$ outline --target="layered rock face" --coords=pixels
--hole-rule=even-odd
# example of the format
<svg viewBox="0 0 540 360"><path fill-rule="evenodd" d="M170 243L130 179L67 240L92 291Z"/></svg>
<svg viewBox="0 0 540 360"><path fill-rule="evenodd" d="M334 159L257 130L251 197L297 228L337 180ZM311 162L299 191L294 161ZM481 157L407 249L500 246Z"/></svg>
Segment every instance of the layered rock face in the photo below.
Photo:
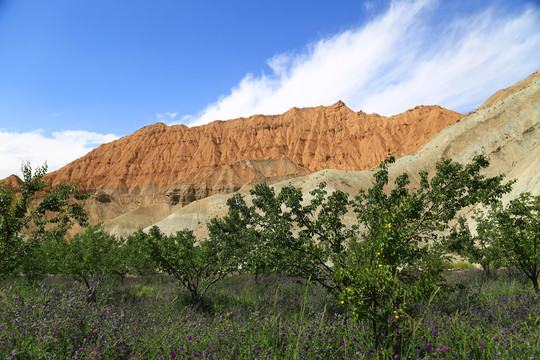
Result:
<svg viewBox="0 0 540 360"><path fill-rule="evenodd" d="M125 195L138 199L139 205L149 205L157 198L164 198L170 205L185 204L217 193L231 193L253 180L290 174L309 174L323 169L360 170L372 168L390 154L398 155L415 152L426 141L445 127L462 118L461 114L436 106L420 106L395 116L388 117L351 111L342 101L328 107L294 108L283 114L270 116L258 115L226 121L216 121L207 125L191 128L181 125L170 127L160 123L143 128L131 135L101 146L83 157L48 175L48 180L55 184L63 180L69 183L79 182L82 190L99 190L96 200L100 202L110 202L110 196Z"/></svg>

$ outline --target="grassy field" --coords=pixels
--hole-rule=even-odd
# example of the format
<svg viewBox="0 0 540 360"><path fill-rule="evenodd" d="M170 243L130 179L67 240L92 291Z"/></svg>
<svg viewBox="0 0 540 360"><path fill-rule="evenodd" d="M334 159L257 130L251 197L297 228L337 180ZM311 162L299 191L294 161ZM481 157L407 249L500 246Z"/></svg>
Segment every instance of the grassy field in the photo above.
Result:
<svg viewBox="0 0 540 360"><path fill-rule="evenodd" d="M171 277L126 278L124 282L112 282L92 299L83 287L66 278L48 278L37 285L29 285L21 279L0 283L0 358L5 359L302 359L492 359L540 359L540 302L527 281L514 272L500 270L488 279L478 270L451 270L446 274L447 282L430 303L417 304L414 311L398 321L393 321L390 334L381 334L382 347L375 351L370 333L365 327L349 318L347 309L341 308L332 297L317 285L277 276L260 277L236 276L228 278L214 288L205 302L193 305Z"/></svg>

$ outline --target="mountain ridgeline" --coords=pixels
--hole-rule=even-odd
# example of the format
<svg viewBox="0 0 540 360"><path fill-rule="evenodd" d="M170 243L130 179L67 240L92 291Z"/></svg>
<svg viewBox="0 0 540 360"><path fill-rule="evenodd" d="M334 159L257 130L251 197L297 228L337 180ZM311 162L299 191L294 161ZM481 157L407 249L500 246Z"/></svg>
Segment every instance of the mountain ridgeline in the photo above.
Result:
<svg viewBox="0 0 540 360"><path fill-rule="evenodd" d="M207 125L190 128L182 125L170 126L160 123L142 128L131 135L101 146L48 176L53 185L63 180L70 182L79 181L83 190L96 189L111 195L127 194L149 196L168 194L171 202L185 204L218 193L231 193L253 179L296 174L307 174L325 169L358 170L370 169L390 154L398 155L415 152L423 143L448 125L460 119L463 115L435 106L421 106L390 118L351 111L342 101L331 106L299 109L294 108L281 115L270 116L258 115L226 121L216 121Z"/></svg>
<svg viewBox="0 0 540 360"><path fill-rule="evenodd" d="M341 101L333 105L308 108L293 108L281 115L257 115L225 121L216 121L206 125L190 128L182 125L170 126L160 123L145 127L130 135L99 147L55 172L47 175L47 179L54 185L64 181L71 183L79 182L82 190L95 190L95 194L85 204L92 223L103 223L106 230L116 235L128 235L141 228L157 225L168 234L186 228L194 230L197 236L205 236L207 220L226 213L226 201L235 192L246 196L256 183L265 182L277 189L287 185L301 187L305 196L321 182L326 182L329 189L340 189L353 195L371 186L374 167L391 154L399 157L388 173L394 178L404 172L411 174L412 186L418 181L418 170L433 172L437 162L446 157L467 164L475 155L484 154L491 162L486 175L503 173L517 181L506 201L525 191L540 195L540 78L540 70L515 85L497 92L480 107L465 116L438 106L418 106L401 114L389 117L352 111ZM21 180L11 177L3 181L16 185Z"/></svg>

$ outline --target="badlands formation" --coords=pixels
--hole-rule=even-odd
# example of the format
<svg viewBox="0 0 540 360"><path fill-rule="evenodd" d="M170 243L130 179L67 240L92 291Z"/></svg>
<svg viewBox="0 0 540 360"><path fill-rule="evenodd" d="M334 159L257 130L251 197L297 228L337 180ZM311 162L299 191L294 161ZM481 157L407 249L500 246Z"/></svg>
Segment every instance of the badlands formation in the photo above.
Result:
<svg viewBox="0 0 540 360"><path fill-rule="evenodd" d="M23 182L18 176L14 175L11 175L6 178L1 180L0 181L0 185L5 185L12 188L13 189L15 189L15 191L19 191L19 186L24 183Z"/></svg>
<svg viewBox="0 0 540 360"><path fill-rule="evenodd" d="M455 123L446 127L426 142L417 152L399 157L389 169L390 177L394 178L405 172L410 173L412 186L417 185L419 179L417 175L420 170L425 170L433 174L437 162L444 158L449 158L462 163L469 163L476 155L483 154L490 160L490 167L486 169L485 174L490 177L504 172L507 180L516 180L512 191L502 199L506 202L523 192L529 191L534 195L540 195L540 69L526 79L511 87L498 91L477 109ZM226 200L231 195L216 195L192 203L173 213L166 218L156 223L164 232L173 233L182 228L193 229L198 237L206 236L206 222L213 217L224 215L227 211ZM329 189L339 189L354 195L361 189L366 189L373 184L373 170L361 171L351 171L327 169L271 184L278 191L282 187L290 184L302 188L305 200L309 198L309 192L321 182L326 182ZM110 230L119 233L130 230L128 223L120 221L112 221L107 224ZM249 195L250 186L244 186L239 192L245 196ZM354 222L354 213L345 221Z"/></svg>
<svg viewBox="0 0 540 360"><path fill-rule="evenodd" d="M390 118L373 114L357 113L346 107L342 101L331 106L299 109L295 107L282 115L270 116L258 115L226 121L216 121L207 125L191 128L182 125L170 126L160 123L143 128L131 135L104 145L53 173L48 178L55 184L63 180L72 183L80 180L81 190L98 189L110 195L129 194L147 196L168 194L171 203L189 203L217 193L229 193L237 190L246 183L254 179L295 174L308 174L328 168L344 170L359 170L370 169L390 154L402 154L414 152L428 139L445 127L462 118L461 114L435 106L421 106Z"/></svg>
<svg viewBox="0 0 540 360"><path fill-rule="evenodd" d="M373 167L389 155L397 155L399 160L389 169L392 178L404 172L410 173L413 186L420 170L434 171L436 163L446 157L466 164L479 154L487 156L491 163L485 175L505 173L508 179L517 179L513 192L505 197L506 201L525 191L540 195L540 70L514 86L498 91L476 110L464 116L437 106L420 106L392 117L353 111L340 102L328 107L294 108L283 114L270 116L258 115L226 121L216 121L207 125L191 128L182 125L170 127L160 123L143 128L131 135L101 146L83 157L48 175L48 180L55 184L63 180L73 183L79 180L82 190L97 190L86 206L92 223L102 222L107 231L122 236L157 224L165 233L173 233L184 228L192 229L199 238L206 234L206 222L213 217L224 215L227 211L226 202L232 193L238 192L246 196L256 183L266 182L277 189L290 184L302 188L307 200L310 191L324 180L330 189L340 189L353 195L372 184ZM11 177L4 180L16 184L21 180Z"/></svg>
<svg viewBox="0 0 540 360"><path fill-rule="evenodd" d="M160 123L143 128L131 135L101 146L59 170L46 176L53 185L65 180L69 183L79 182L82 190L97 190L87 207L92 223L104 223L106 229L118 235L126 235L140 228L146 227L189 205L198 207L196 218L216 210L211 202L257 182L274 182L327 169L335 169L353 171L369 169L391 154L401 155L417 151L424 142L444 128L462 118L461 114L436 106L420 106L395 116L389 117L352 111L342 101L329 107L293 108L281 115L268 116L260 115L226 121L216 121L207 125L191 128L181 125L170 127Z"/></svg>

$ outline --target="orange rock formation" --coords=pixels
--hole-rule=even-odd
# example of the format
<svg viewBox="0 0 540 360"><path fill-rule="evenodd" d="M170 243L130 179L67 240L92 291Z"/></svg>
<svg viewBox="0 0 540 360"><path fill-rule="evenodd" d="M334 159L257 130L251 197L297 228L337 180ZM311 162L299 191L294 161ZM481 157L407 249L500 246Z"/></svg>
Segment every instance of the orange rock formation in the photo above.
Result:
<svg viewBox="0 0 540 360"><path fill-rule="evenodd" d="M11 175L6 178L1 180L0 181L0 186L4 186L11 187L14 191L18 192L23 182L18 176L14 175Z"/></svg>
<svg viewBox="0 0 540 360"><path fill-rule="evenodd" d="M328 168L347 170L360 170L372 168L390 154L400 155L414 152L431 137L447 126L462 118L461 114L436 106L420 106L395 116L389 117L352 111L341 101L331 106L308 108L293 108L281 115L266 116L260 115L226 121L216 121L207 125L191 128L181 125L169 127L161 123L145 127L130 135L101 146L84 156L47 176L53 185L63 180L72 183L79 181L83 190L93 189L113 195L127 194L148 196L167 195L171 204L186 203L217 193L236 191L244 184L256 178L309 173Z"/></svg>

